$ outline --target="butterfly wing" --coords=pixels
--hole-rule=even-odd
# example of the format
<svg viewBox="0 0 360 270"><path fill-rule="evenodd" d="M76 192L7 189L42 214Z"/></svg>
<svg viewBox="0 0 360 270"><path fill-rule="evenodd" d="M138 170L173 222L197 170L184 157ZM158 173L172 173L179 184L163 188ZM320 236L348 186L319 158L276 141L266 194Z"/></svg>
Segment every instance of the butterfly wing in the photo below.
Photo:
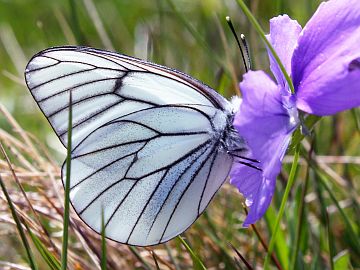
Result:
<svg viewBox="0 0 360 270"><path fill-rule="evenodd" d="M143 246L161 243L174 237L189 227L204 210L217 190L226 179L232 163L232 158L228 156L221 146L221 138L228 122L229 112L227 101L211 89L183 73L127 56L85 47L62 47L45 50L34 56L28 65L25 74L27 84L33 96L62 142L66 147L69 104L69 91L72 91L73 109L70 197L73 207L82 219L97 232L101 232L101 211L104 210L106 236L119 242ZM64 182L66 172L63 165L62 173Z"/></svg>
<svg viewBox="0 0 360 270"><path fill-rule="evenodd" d="M74 146L88 134L99 126L113 119L117 116L157 105L174 104L200 104L214 107L224 110L228 106L228 102L213 90L188 76L177 71L134 58L118 54L86 47L60 47L45 50L35 55L30 61L25 72L26 82L34 98L66 148L67 133L68 103L69 91L72 90L73 102L73 123L72 138Z"/></svg>

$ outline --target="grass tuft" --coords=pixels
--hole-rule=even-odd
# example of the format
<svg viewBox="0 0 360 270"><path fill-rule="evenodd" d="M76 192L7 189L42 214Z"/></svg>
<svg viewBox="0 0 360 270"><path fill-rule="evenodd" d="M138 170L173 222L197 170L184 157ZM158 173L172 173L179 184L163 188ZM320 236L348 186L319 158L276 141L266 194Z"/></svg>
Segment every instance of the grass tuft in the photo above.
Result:
<svg viewBox="0 0 360 270"><path fill-rule="evenodd" d="M33 253L27 239L24 231L19 217L16 211L13 203L11 199L4 183L1 176L0 177L0 185L3 192L5 196L11 212L13 218L16 224L17 229L19 233L22 243L23 244L28 258L28 262L32 270L37 270L38 268L36 263L34 257ZM1 148L3 147L0 144Z"/></svg>

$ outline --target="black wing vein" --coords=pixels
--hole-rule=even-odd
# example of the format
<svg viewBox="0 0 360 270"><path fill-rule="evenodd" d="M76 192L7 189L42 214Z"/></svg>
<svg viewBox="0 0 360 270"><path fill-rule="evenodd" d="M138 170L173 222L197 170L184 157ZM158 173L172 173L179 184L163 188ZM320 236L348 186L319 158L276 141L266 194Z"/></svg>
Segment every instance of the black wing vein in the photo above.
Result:
<svg viewBox="0 0 360 270"><path fill-rule="evenodd" d="M206 178L204 187L201 194L198 206L198 217L201 213L200 212L200 208L204 193L206 189L208 182L209 178L211 174L214 163L216 159L216 155L214 155L213 159L211 161L210 168L208 174Z"/></svg>
<svg viewBox="0 0 360 270"><path fill-rule="evenodd" d="M164 174L154 190L153 191L143 208L134 225L133 226L126 242L128 242L132 235L132 234L136 227L144 212L148 206L149 203L167 175L168 171L169 172L170 168L167 168L165 174ZM149 234L157 218L159 213L161 212L162 208L173 189L178 181L192 166L196 161L196 158L189 163L187 167L185 167L181 174L178 177L173 186L169 191L161 206L160 207L157 212L148 231ZM206 147L202 146L192 153L192 154L195 153L201 149L202 151L199 156L203 155L207 150L209 146L209 143ZM186 155L182 160L186 159L188 157L192 155Z"/></svg>
<svg viewBox="0 0 360 270"><path fill-rule="evenodd" d="M132 165L136 163L137 158L137 154L145 147L147 143L151 141L152 140L148 140L141 148L134 153L133 152L134 157L133 161L127 169L127 170L122 178L116 181L110 185L104 190L99 193L84 209L79 212L80 215L96 200L103 194L111 188L117 184L125 179L132 180L136 180L137 183L140 179L142 179L161 171L169 168L173 166L182 160L186 158L197 151L199 149L209 143L211 141L206 141L185 155L172 163L164 167L162 167L150 172L135 179L133 179L126 177L126 176ZM119 205L111 216L112 217L120 206L121 205ZM109 222L108 220L107 225Z"/></svg>
<svg viewBox="0 0 360 270"><path fill-rule="evenodd" d="M173 216L181 200L187 191L189 187L200 171L204 165L208 160L209 156L213 155L216 150L216 145L210 152L207 156L207 158L202 161L201 165L192 177L185 189L182 193L180 197L178 199L174 208L172 212L164 229L159 242L159 244L162 240L168 227Z"/></svg>

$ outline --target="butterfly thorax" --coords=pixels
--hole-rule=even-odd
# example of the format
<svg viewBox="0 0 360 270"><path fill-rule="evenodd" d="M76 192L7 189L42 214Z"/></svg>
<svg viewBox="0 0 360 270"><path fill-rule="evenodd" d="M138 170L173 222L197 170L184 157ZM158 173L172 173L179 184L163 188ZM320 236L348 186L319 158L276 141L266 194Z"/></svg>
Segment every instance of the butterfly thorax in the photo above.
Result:
<svg viewBox="0 0 360 270"><path fill-rule="evenodd" d="M221 141L223 147L227 152L231 154L233 153L238 155L241 154L248 152L248 149L245 141L240 135L233 125L233 120L234 116L233 115L229 115L226 126L223 133Z"/></svg>

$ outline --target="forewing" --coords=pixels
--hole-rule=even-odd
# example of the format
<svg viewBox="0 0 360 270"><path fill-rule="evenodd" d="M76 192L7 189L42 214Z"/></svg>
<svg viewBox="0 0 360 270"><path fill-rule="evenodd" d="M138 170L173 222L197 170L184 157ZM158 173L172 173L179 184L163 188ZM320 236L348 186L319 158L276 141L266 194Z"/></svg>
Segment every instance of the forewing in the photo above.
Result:
<svg viewBox="0 0 360 270"><path fill-rule="evenodd" d="M74 208L81 218L95 231L101 232L101 215L103 207L105 222L105 233L107 237L122 243L143 246L162 243L178 235L191 225L204 210L211 199L228 175L233 160L221 150L218 131L213 126L225 125L223 112L206 106L172 106L168 105L148 109L117 118L91 132L72 152L70 196ZM63 166L63 180L65 176L65 166Z"/></svg>
<svg viewBox="0 0 360 270"><path fill-rule="evenodd" d="M68 121L69 97L69 92L72 91L73 107L72 105L73 115L72 144L73 148L92 131L118 117L141 110L169 104L197 104L213 107L223 111L228 109L228 102L209 87L182 73L171 69L130 57L118 54L86 47L60 47L44 50L33 57L26 68L25 76L28 87L39 106L49 121L62 143L66 146Z"/></svg>

